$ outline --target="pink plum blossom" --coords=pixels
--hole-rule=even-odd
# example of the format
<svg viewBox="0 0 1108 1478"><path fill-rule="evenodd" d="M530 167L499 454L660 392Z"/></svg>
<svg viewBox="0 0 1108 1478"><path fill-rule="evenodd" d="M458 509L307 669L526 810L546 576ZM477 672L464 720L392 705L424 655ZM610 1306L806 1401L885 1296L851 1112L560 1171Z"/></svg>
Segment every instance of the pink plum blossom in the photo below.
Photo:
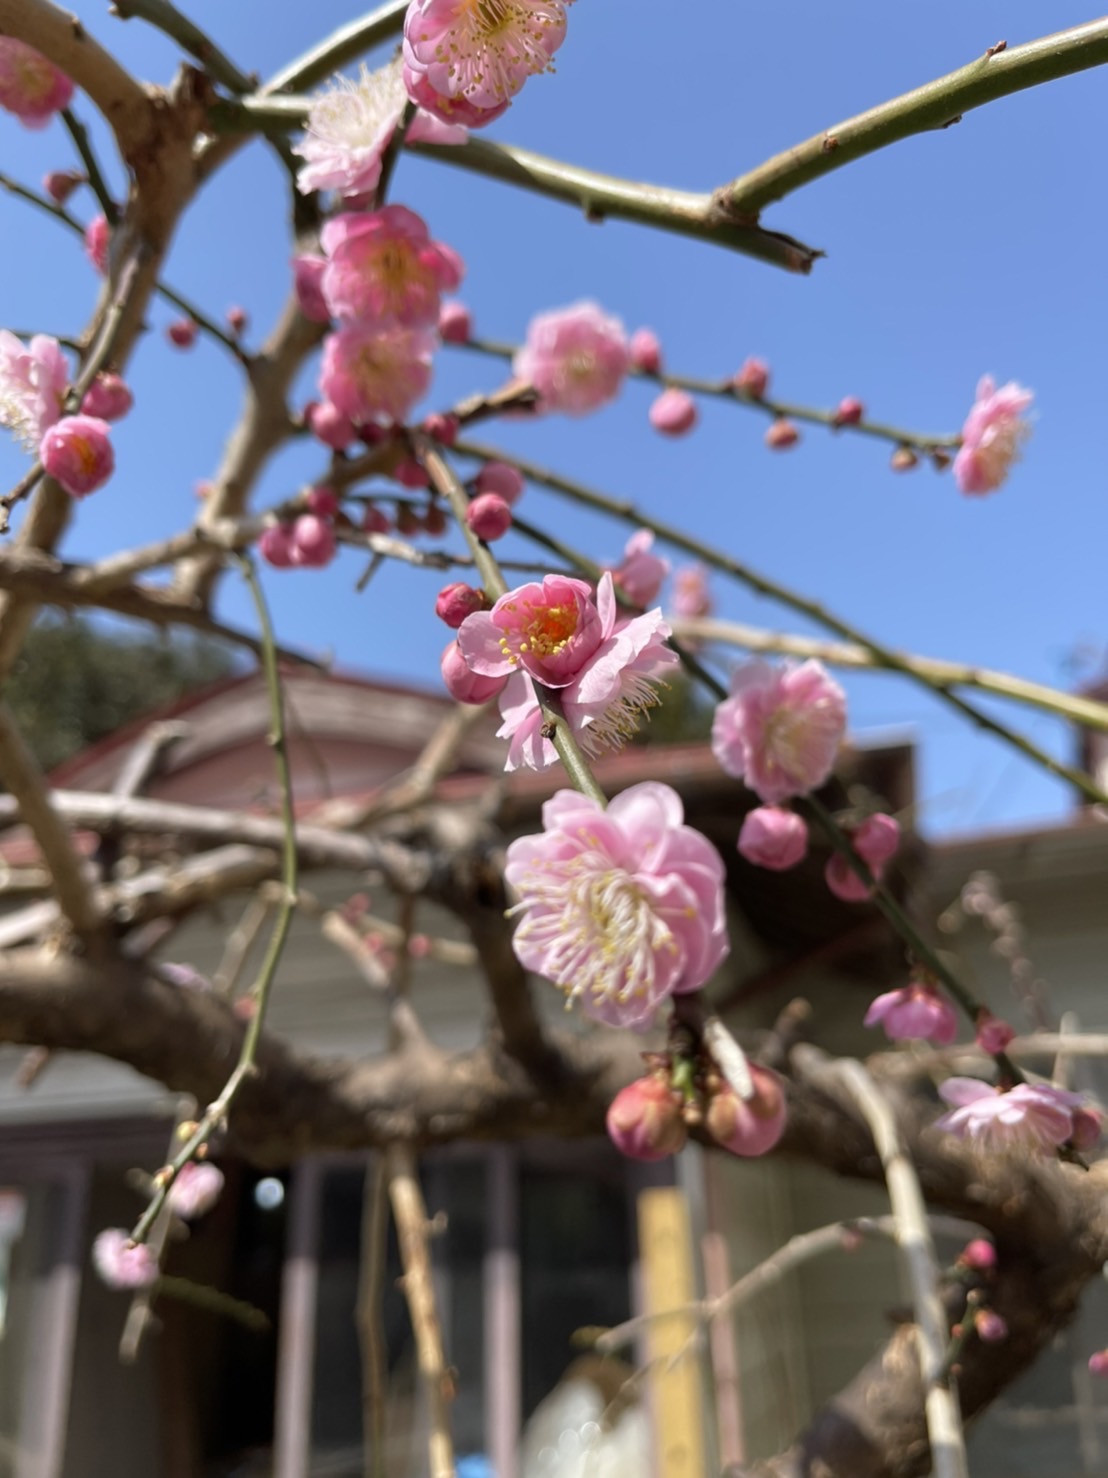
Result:
<svg viewBox="0 0 1108 1478"><path fill-rule="evenodd" d="M983 1009L978 1015L975 1026L975 1042L984 1051L992 1055L1004 1053L1016 1034L1014 1029L1004 1020Z"/></svg>
<svg viewBox="0 0 1108 1478"><path fill-rule="evenodd" d="M593 411L617 396L630 364L627 341L621 321L607 315L594 302L583 301L569 307L537 315L529 325L525 341L513 359L513 371L518 378L533 386L540 398L541 408L579 416Z"/></svg>
<svg viewBox="0 0 1108 1478"><path fill-rule="evenodd" d="M25 43L9 35L0 35L0 107L12 113L29 129L44 128L54 114L67 107L72 97L74 85L70 78L39 52Z"/></svg>
<svg viewBox="0 0 1108 1478"><path fill-rule="evenodd" d="M489 461L482 466L475 480L475 486L478 493L496 493L510 506L514 506L522 495L525 485L523 476L514 466L500 461Z"/></svg>
<svg viewBox="0 0 1108 1478"><path fill-rule="evenodd" d="M440 660L440 670L448 691L457 701L469 704L482 704L497 696L505 686L507 680L503 677L490 677L473 671L467 663L460 650L457 640L452 640L445 649Z"/></svg>
<svg viewBox="0 0 1108 1478"><path fill-rule="evenodd" d="M1093 1149L1100 1140L1103 1124L1103 1116L1102 1111L1082 1106L1073 1110L1073 1127L1070 1141L1074 1149L1081 1152Z"/></svg>
<svg viewBox="0 0 1108 1478"><path fill-rule="evenodd" d="M274 568L291 568L295 563L292 525L288 523L277 523L264 528L258 540L258 551L262 558Z"/></svg>
<svg viewBox="0 0 1108 1478"><path fill-rule="evenodd" d="M372 213L348 212L329 220L322 230L321 243L328 262L320 285L331 316L378 329L432 327L438 320L442 292L457 289L464 269L455 251L432 240L423 219L403 205L393 204Z"/></svg>
<svg viewBox="0 0 1108 1478"><path fill-rule="evenodd" d="M463 96L448 97L436 92L425 73L414 68L405 60L402 73L403 80L409 98L430 117L449 127L480 128L496 120L507 110L511 100L507 99L492 108L481 108Z"/></svg>
<svg viewBox="0 0 1108 1478"><path fill-rule="evenodd" d="M461 582L454 582L442 588L436 600L435 607L436 614L452 629L457 630L468 616L486 608L486 599L484 591Z"/></svg>
<svg viewBox="0 0 1108 1478"><path fill-rule="evenodd" d="M590 586L584 581L562 575L547 575L541 583L528 583L502 595L489 612L476 612L459 630L459 644L472 670L489 676L508 677L519 668L551 688L568 686L604 640L603 622Z"/></svg>
<svg viewBox="0 0 1108 1478"><path fill-rule="evenodd" d="M731 696L717 707L712 732L712 749L723 770L742 779L769 805L815 790L829 778L846 728L846 698L842 689L816 660L777 667L757 658L739 667L732 676Z"/></svg>
<svg viewBox="0 0 1108 1478"><path fill-rule="evenodd" d="M393 329L386 333L352 324L326 336L319 382L324 396L357 424L402 421L416 401L426 392L431 380L431 360L435 345L434 334L422 329Z"/></svg>
<svg viewBox="0 0 1108 1478"><path fill-rule="evenodd" d="M311 403L305 410L305 419L309 429L316 438L332 449L340 451L344 450L356 439L357 433L351 420L328 401Z"/></svg>
<svg viewBox="0 0 1108 1478"><path fill-rule="evenodd" d="M36 451L46 431L61 415L69 378L68 366L58 341L46 335L34 335L26 346L11 332L0 329L0 425L12 431L27 451Z"/></svg>
<svg viewBox="0 0 1108 1478"><path fill-rule="evenodd" d="M99 372L82 399L81 408L83 413L111 423L122 418L133 408L134 398L130 389L119 375L111 372Z"/></svg>
<svg viewBox="0 0 1108 1478"><path fill-rule="evenodd" d="M190 1161L183 1166L174 1179L167 1194L167 1203L172 1211L183 1220L191 1220L203 1215L215 1205L224 1186L224 1175L215 1165L200 1161Z"/></svg>
<svg viewBox="0 0 1108 1478"><path fill-rule="evenodd" d="M670 568L670 561L651 552L655 537L652 531L641 528L631 535L624 549L623 560L611 571L615 587L632 603L641 607L649 606L657 597Z"/></svg>
<svg viewBox="0 0 1108 1478"><path fill-rule="evenodd" d="M509 104L530 76L549 70L552 57L564 40L566 21L565 0L463 0L412 0L405 18L403 56L409 75L423 78L439 99L461 99L478 109L491 110Z"/></svg>
<svg viewBox="0 0 1108 1478"><path fill-rule="evenodd" d="M808 833L804 820L794 812L773 806L755 808L744 818L737 844L738 851L746 860L757 866L776 871L788 870L801 862L807 853Z"/></svg>
<svg viewBox="0 0 1108 1478"><path fill-rule="evenodd" d="M608 1135L615 1147L627 1157L647 1161L661 1160L679 1152L688 1138L682 1112L682 1098L659 1073L632 1081L618 1093L609 1108L606 1121Z"/></svg>
<svg viewBox="0 0 1108 1478"><path fill-rule="evenodd" d="M478 538L486 542L492 542L502 537L512 525L512 515L510 505L497 493L481 493L471 501L466 510L466 523Z"/></svg>
<svg viewBox="0 0 1108 1478"><path fill-rule="evenodd" d="M439 314L438 326L440 335L443 341L448 343L463 344L469 341L472 330L472 320L470 310L460 301L454 300L442 304Z"/></svg>
<svg viewBox="0 0 1108 1478"><path fill-rule="evenodd" d="M1023 417L1033 400L1033 393L1012 381L997 390L993 377L986 375L978 382L976 398L962 429L962 444L954 460L953 471L958 487L964 494L979 495L995 491L1004 483L1012 466L1020 457L1023 443L1030 434L1031 427Z"/></svg>
<svg viewBox="0 0 1108 1478"><path fill-rule="evenodd" d="M889 862L899 850L901 831L899 824L892 815L878 812L864 819L852 834L853 848L875 872Z"/></svg>
<svg viewBox="0 0 1108 1478"><path fill-rule="evenodd" d="M84 243L86 256L95 269L102 275L107 275L111 234L111 229L105 216L101 214L93 218L89 223L84 233Z"/></svg>
<svg viewBox="0 0 1108 1478"><path fill-rule="evenodd" d="M768 388L771 370L766 362L756 357L752 356L747 359L733 378L732 385L741 393L753 399L763 399Z"/></svg>
<svg viewBox="0 0 1108 1478"><path fill-rule="evenodd" d="M302 254L291 258L294 290L301 313L312 322L330 323L330 311L324 298L322 288L322 278L327 266L326 258L310 254Z"/></svg>
<svg viewBox="0 0 1108 1478"><path fill-rule="evenodd" d="M516 839L508 848L504 877L518 900L511 911L518 919L512 946L524 967L553 981L592 1018L614 1026L649 1027L662 1003L673 994L693 991L705 984L728 953L722 860L706 838L685 825L681 798L669 786L645 781L618 794L605 811L594 799L563 789L543 805L543 834Z"/></svg>
<svg viewBox="0 0 1108 1478"><path fill-rule="evenodd" d="M800 441L800 432L796 425L790 420L784 417L776 417L765 432L764 439L765 445L772 450L788 450Z"/></svg>
<svg viewBox="0 0 1108 1478"><path fill-rule="evenodd" d="M1022 1083L1005 1092L976 1079L951 1077L939 1086L939 1095L953 1108L935 1120L935 1127L968 1140L984 1151L1017 1150L1047 1153L1066 1143L1073 1133L1073 1111L1081 1106L1081 1096L1043 1084Z"/></svg>
<svg viewBox="0 0 1108 1478"><path fill-rule="evenodd" d="M864 1025L871 1028L881 1023L890 1041L924 1039L938 1045L950 1045L958 1034L958 1017L955 1008L930 982L914 980L905 986L878 996L871 1004L864 1018Z"/></svg>
<svg viewBox="0 0 1108 1478"><path fill-rule="evenodd" d="M710 615L714 605L708 586L708 572L700 563L680 567L675 573L671 608L672 614L680 618L693 619Z"/></svg>
<svg viewBox="0 0 1108 1478"><path fill-rule="evenodd" d="M305 568L323 568L333 560L337 551L335 531L329 520L313 513L306 513L297 517L292 526L291 547L293 564Z"/></svg>
<svg viewBox="0 0 1108 1478"><path fill-rule="evenodd" d="M660 342L653 330L644 327L633 331L628 347L630 365L644 374L654 375L660 373L662 366L662 356Z"/></svg>
<svg viewBox="0 0 1108 1478"><path fill-rule="evenodd" d="M157 1280L159 1273L157 1257L146 1243L131 1245L128 1232L120 1228L110 1228L99 1233L92 1244L92 1260L97 1273L109 1287L119 1290L131 1290L148 1287Z"/></svg>
<svg viewBox="0 0 1108 1478"><path fill-rule="evenodd" d="M692 396L682 389L671 386L662 391L652 404L648 414L651 425L661 433L674 436L683 435L695 427L698 419L698 408Z"/></svg>
<svg viewBox="0 0 1108 1478"><path fill-rule="evenodd" d="M786 1106L784 1086L780 1077L770 1069L751 1062L749 1067L754 1089L751 1099L743 1100L726 1084L711 1096L705 1116L705 1127L709 1135L731 1153L745 1157L755 1157L766 1153L779 1142L786 1125Z"/></svg>
<svg viewBox="0 0 1108 1478"><path fill-rule="evenodd" d="M76 170L55 170L47 173L43 178L42 184L44 192L58 205L64 205L76 189L87 180L87 176Z"/></svg>
<svg viewBox="0 0 1108 1478"><path fill-rule="evenodd" d="M45 470L70 496L83 497L97 490L109 479L114 469L114 456L108 423L96 417L79 414L62 418L47 430L40 445L40 456Z"/></svg>
<svg viewBox="0 0 1108 1478"><path fill-rule="evenodd" d="M382 159L402 114L407 96L399 57L372 74L363 66L357 82L341 77L313 101L305 127L307 136L292 150L305 161L297 174L298 188L304 193L331 188L343 196L358 196L375 190L380 178ZM408 137L429 142L454 143L465 141L465 127L444 125L426 113L419 112L408 130Z"/></svg>

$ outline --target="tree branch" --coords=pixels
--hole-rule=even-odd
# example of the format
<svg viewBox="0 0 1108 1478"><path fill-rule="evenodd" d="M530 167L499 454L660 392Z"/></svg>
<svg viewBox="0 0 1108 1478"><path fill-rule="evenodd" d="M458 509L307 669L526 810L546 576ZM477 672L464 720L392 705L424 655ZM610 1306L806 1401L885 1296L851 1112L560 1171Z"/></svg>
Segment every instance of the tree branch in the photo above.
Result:
<svg viewBox="0 0 1108 1478"><path fill-rule="evenodd" d="M715 192L714 199L726 219L756 220L759 212L802 186L871 153L918 133L944 129L973 109L1019 91L1108 62L1108 21L1106 17L1009 49L1002 43L962 68L827 129L763 163Z"/></svg>

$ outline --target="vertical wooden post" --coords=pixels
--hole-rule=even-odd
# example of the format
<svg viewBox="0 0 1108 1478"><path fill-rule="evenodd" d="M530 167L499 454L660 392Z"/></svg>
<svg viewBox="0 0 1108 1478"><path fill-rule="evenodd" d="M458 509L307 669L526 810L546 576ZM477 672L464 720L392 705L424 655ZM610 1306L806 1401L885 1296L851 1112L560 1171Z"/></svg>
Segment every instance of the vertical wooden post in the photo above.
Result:
<svg viewBox="0 0 1108 1478"><path fill-rule="evenodd" d="M652 1362L650 1385L657 1457L657 1478L706 1478L703 1395L699 1359L691 1351L669 1369L669 1359L683 1346L695 1327L689 1315L678 1314L649 1322L646 1333L647 1358ZM686 1199L680 1189L658 1187L642 1191L638 1199L638 1217L644 1313L653 1314L685 1305L696 1298L690 1220Z"/></svg>
<svg viewBox="0 0 1108 1478"><path fill-rule="evenodd" d="M515 1150L506 1144L492 1147L486 1160L488 1193L488 1238L484 1260L485 1329L485 1386L486 1440L493 1470L499 1478L516 1478L521 1418L522 1353L521 1336L518 1181L518 1158Z"/></svg>
<svg viewBox="0 0 1108 1478"><path fill-rule="evenodd" d="M317 1254L322 1170L318 1160L302 1159L293 1172L289 1219L289 1237L284 1261L279 1335L273 1478L304 1478L310 1464L313 1373L315 1353L318 1274Z"/></svg>

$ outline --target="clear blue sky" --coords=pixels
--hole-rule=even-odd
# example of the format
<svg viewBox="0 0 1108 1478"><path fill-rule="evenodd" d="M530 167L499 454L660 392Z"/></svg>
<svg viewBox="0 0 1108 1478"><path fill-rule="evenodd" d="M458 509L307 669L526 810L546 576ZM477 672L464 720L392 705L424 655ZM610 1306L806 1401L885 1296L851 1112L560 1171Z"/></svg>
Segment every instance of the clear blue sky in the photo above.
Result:
<svg viewBox="0 0 1108 1478"><path fill-rule="evenodd" d="M631 327L652 325L673 371L709 376L732 372L750 352L769 359L780 396L824 405L857 393L877 418L926 430L958 430L983 370L1036 390L1036 428L1024 462L997 496L969 501L927 467L897 478L882 444L812 431L787 455L764 451L762 418L724 404L704 404L700 428L682 441L663 441L646 423L651 387L632 383L616 405L590 419L507 427L504 444L666 516L812 596L891 644L1070 684L1074 651L1104 652L1106 308L1103 244L1108 226L1100 155L1108 117L1107 74L1099 69L988 106L947 131L918 137L834 174L767 212L766 221L828 251L807 280L697 242L621 225L590 226L569 209L422 160L402 159L393 190L467 259L464 293L480 333L515 340L533 313L589 295ZM1010 45L1090 18L1082 5L950 0L853 0L837 6L578 0L554 76L534 80L489 135L609 172L688 188L709 189L823 127L965 63L1004 37ZM219 347L202 339L189 355L168 348L160 331L171 315L159 304L131 368L139 405L117 432L118 475L81 508L64 551L86 557L179 530L194 516L194 482L212 474L240 399L238 372ZM911 731L920 743L921 825L932 835L1063 815L1066 790L968 729L932 699L898 680L866 676L848 679L854 732ZM434 683L445 631L431 612L436 576L389 568L359 597L352 588L363 562L351 552L325 572L268 573L280 635L362 671ZM265 149L255 143L206 188L183 228L164 275L217 317L234 300L250 310L255 342L275 317L288 286L285 182ZM6 197L0 201L0 325L65 334L80 330L99 286L74 237ZM334 0L294 7L265 0L195 0L184 7L245 69L267 74L359 10ZM165 82L176 65L173 45L139 21L118 22L100 5L76 4L80 18L140 76ZM72 159L60 124L39 136L0 114L1 167L29 183ZM525 513L604 558L617 556L627 532L530 490ZM441 355L429 405L499 382L496 363L452 350ZM793 617L715 578L720 614L799 631ZM269 502L318 472L324 459L299 446L275 461L261 489ZM1013 707L1038 742L1069 752L1064 725ZM220 609L230 620L251 620L244 598L228 581ZM14 446L0 446L0 481L12 483L25 465Z"/></svg>

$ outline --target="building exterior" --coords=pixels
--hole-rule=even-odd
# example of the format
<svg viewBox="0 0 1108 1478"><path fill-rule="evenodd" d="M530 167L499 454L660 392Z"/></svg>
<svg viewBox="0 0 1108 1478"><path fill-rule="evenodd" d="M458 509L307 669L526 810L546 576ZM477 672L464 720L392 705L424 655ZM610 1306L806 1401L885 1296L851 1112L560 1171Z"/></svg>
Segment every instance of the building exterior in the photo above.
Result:
<svg viewBox="0 0 1108 1478"><path fill-rule="evenodd" d="M89 1272L89 1244L102 1227L131 1225L141 1204L128 1174L161 1164L175 1119L193 1108L121 1065L69 1054L42 1063L6 1047L0 1060L0 1478L98 1478L105 1473L343 1477L363 1473L365 1323L379 1306L388 1395L384 1472L403 1478L425 1471L424 1412L395 1244L374 1230L372 1156L317 1156L256 1168L223 1156L228 1185L218 1206L167 1254L170 1275L219 1288L269 1316L264 1334L177 1298L159 1297L153 1323ZM581 1353L572 1336L585 1325L615 1325L641 1308L653 1281L718 1293L799 1229L885 1208L883 1192L777 1159L745 1163L690 1148L660 1167L628 1163L601 1141L454 1146L428 1155L422 1167L428 1210L446 1215L433 1249L448 1357L456 1370L455 1439L468 1478L570 1478L543 1446L520 1447L520 1430L554 1391L600 1391L604 1408L623 1380L585 1365L571 1389L563 1377ZM812 1036L833 1051L872 1052L878 1041L859 1024L870 997L898 978L900 952L871 908L840 904L824 887L819 854L788 875L756 871L733 849L747 799L700 744L632 748L599 767L610 791L646 778L666 780L684 795L689 822L712 838L727 862L733 952L714 987L719 1008L736 1027L767 1025L798 994L813 1003ZM816 1261L712 1331L711 1364L693 1361L678 1404L703 1437L702 1455L675 1452L672 1425L656 1422L650 1441L659 1477L706 1474L784 1447L812 1410L881 1344L888 1306L900 1298L894 1253L879 1245L842 1260ZM1055 831L906 852L895 883L933 914L949 908L968 870L991 869L1024 912L1037 964L1096 1025L1108 832L1088 816ZM291 755L299 811L368 797L411 765L449 704L430 695L295 668L286 675ZM157 717L180 727L144 790L151 798L266 811L274 802L265 690L253 675L215 686ZM319 907L299 913L273 995L270 1024L304 1052L369 1055L386 1047L385 1006L320 934L317 909L340 905L367 885L351 875L313 871L303 881ZM1082 1331L1038 1407L1018 1393L987 1421L990 1438L982 1475L1026 1471L989 1465L998 1451L1030 1451L1032 1428L1066 1456L1051 1478L1096 1474L1107 1432L1093 1398L1077 1379ZM415 928L443 943L413 964L412 999L431 1038L450 1051L477 1044L488 1008L459 920L422 903ZM247 893L191 916L159 946L164 961L186 962L222 988L236 968L249 980L252 952L235 964L223 939L249 916ZM889 745L846 755L838 781L844 800L865 790L896 811L913 803L911 749ZM141 724L77 757L52 778L63 789L104 791L118 784L147 728ZM469 730L439 795L462 800L500 771L503 750L488 723ZM525 775L508 782L500 812L516 832L530 831L557 777ZM1003 1010L1006 975L980 930L969 925L951 940ZM658 1218L676 1214L689 1234L688 1252L665 1264ZM372 883L370 908L388 945L393 905ZM14 836L5 851L9 866L26 860Z"/></svg>

